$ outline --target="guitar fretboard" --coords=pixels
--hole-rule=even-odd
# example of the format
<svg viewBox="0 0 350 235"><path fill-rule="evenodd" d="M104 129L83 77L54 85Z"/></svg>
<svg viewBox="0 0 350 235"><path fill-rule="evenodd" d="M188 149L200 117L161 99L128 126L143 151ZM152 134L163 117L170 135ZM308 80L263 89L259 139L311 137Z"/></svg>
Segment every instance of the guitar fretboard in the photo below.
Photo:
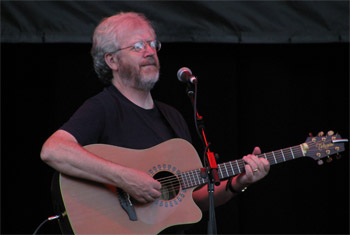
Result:
<svg viewBox="0 0 350 235"><path fill-rule="evenodd" d="M258 157L262 157L266 159L272 165L284 162L305 156L301 145L291 147L282 149L270 152L257 155ZM245 172L245 163L243 159L238 159L240 160L235 160L220 164L218 164L218 175L221 180ZM197 169L195 170L188 171L180 173L180 183L182 188L185 189L195 187L207 183L208 180L205 176L204 179L201 175L201 169Z"/></svg>

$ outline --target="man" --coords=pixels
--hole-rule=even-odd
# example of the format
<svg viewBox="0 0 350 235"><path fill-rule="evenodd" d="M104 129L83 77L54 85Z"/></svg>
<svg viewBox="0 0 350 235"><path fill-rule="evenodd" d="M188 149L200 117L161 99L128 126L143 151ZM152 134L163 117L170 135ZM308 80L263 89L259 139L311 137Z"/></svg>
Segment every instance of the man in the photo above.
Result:
<svg viewBox="0 0 350 235"><path fill-rule="evenodd" d="M115 186L122 189L140 203L151 203L161 196L161 184L146 173L110 162L87 151L82 146L95 143L101 143L136 149L148 148L173 138L181 138L191 141L188 129L181 115L174 109L164 104L153 100L150 91L158 80L160 67L157 55L161 45L157 40L155 32L150 23L143 15L131 12L117 14L102 21L94 31L92 53L94 61L95 70L102 81L109 85L104 91L86 101L72 117L42 145L41 159L61 173ZM243 158L246 163L245 168L246 172L223 182L215 190L215 205L222 205L250 184L264 177L269 172L269 162L263 158L259 159L254 155L248 155ZM193 192L193 199L203 211L208 208L207 188L206 186ZM255 148L253 154L259 154L261 149Z"/></svg>

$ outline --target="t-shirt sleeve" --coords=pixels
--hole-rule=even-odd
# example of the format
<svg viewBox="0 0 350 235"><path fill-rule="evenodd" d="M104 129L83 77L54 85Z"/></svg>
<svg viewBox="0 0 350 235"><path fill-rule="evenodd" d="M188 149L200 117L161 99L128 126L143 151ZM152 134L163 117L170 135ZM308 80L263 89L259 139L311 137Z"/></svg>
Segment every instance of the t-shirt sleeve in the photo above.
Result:
<svg viewBox="0 0 350 235"><path fill-rule="evenodd" d="M97 143L99 142L100 136L103 131L105 116L105 112L104 107L101 101L96 98L91 98L86 101L60 129L67 131L71 134L77 139L78 143L84 146L85 145Z"/></svg>

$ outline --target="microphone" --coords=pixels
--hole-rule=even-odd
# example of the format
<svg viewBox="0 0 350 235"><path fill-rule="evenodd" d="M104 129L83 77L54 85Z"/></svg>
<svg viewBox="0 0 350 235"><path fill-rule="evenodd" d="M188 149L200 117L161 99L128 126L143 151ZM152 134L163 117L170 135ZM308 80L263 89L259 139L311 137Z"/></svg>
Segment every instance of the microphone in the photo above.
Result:
<svg viewBox="0 0 350 235"><path fill-rule="evenodd" d="M185 83L189 82L193 84L196 83L197 83L197 81L196 77L192 75L192 71L188 68L186 67L182 67L184 68L179 69L177 73L178 80Z"/></svg>

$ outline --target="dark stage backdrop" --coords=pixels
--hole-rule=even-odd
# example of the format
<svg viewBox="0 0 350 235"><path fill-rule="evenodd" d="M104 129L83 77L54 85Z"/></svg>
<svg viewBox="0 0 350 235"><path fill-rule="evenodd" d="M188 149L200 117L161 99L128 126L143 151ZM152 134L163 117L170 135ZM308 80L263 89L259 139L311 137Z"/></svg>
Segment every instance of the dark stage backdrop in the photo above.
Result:
<svg viewBox="0 0 350 235"><path fill-rule="evenodd" d="M200 114L204 116L208 139L212 144L212 150L220 154L219 162L238 159L251 152L256 145L266 152L303 143L310 132L315 134L319 131L335 130L345 138L349 137L349 44L264 44L164 43L159 55L161 62L161 79L152 93L154 97L175 107L182 113L189 124L196 148L201 152L200 146L194 131L191 104L185 93L185 85L177 81L176 73L179 68L187 65L199 79L198 107ZM1 190L1 233L33 233L36 227L46 218L54 214L51 204L50 185L53 170L42 162L39 157L42 143L73 114L83 101L102 89L92 68L89 44L1 44L1 117L2 121ZM320 166L310 158L304 158L273 166L269 175L216 211L218 233L261 234L284 234L288 233L317 234L349 234L349 153L348 146L341 159ZM54 221L42 227L41 233L59 233L58 223ZM203 220L190 229L195 233L206 233L206 215Z"/></svg>
<svg viewBox="0 0 350 235"><path fill-rule="evenodd" d="M151 21L156 22L159 39L164 42L211 42L234 43L240 42L249 43L285 43L290 42L294 43L349 42L349 1L89 1L6 1L1 1L2 17L1 38L2 42L26 42L33 43L42 42L89 43L95 27L101 19L121 11L132 11L143 12Z"/></svg>

